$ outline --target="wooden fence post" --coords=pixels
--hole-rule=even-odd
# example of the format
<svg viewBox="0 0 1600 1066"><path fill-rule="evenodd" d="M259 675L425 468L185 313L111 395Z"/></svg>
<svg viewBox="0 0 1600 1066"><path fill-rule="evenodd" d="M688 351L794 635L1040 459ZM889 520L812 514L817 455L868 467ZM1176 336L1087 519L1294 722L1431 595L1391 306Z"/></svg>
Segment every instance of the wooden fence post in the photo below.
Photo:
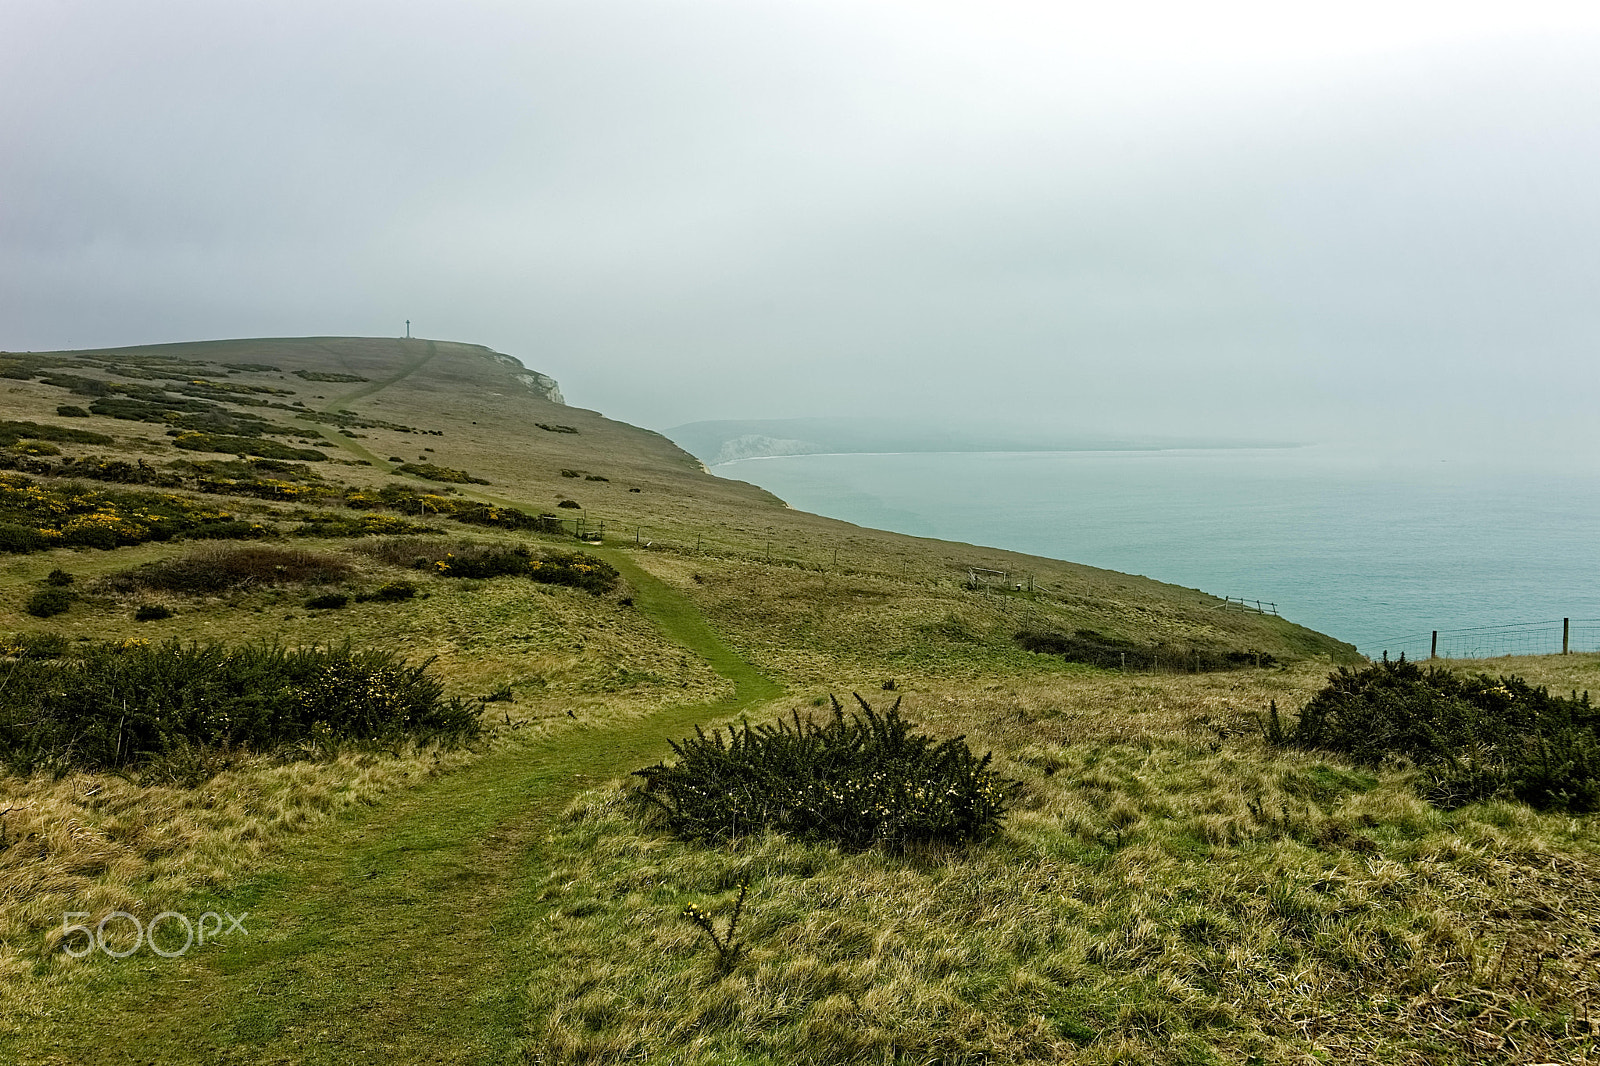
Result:
<svg viewBox="0 0 1600 1066"><path fill-rule="evenodd" d="M1569 650L1570 618L1563 618L1563 628L1562 655L1568 654Z"/></svg>
<svg viewBox="0 0 1600 1066"><path fill-rule="evenodd" d="M1431 646L1430 659L1437 659L1437 645L1438 631L1436 630L1432 632L1432 642Z"/></svg>

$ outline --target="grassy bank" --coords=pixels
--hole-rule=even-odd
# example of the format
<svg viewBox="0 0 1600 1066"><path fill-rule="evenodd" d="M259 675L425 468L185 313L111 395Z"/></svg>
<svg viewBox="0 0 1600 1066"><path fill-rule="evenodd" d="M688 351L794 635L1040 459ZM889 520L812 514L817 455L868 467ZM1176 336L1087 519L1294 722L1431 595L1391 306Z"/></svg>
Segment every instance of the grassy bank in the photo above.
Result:
<svg viewBox="0 0 1600 1066"><path fill-rule="evenodd" d="M1587 1061L1597 1046L1588 1006L1595 990L1597 840L1593 820L1541 815L1499 800L1447 813L1418 800L1409 768L1362 769L1324 755L1268 749L1261 741L1255 712L1270 699L1295 707L1322 683L1324 666L1242 676L1128 677L1098 673L970 688L934 686L907 695L909 712L943 734L961 732L1022 785L1004 836L967 853L934 850L894 857L760 834L717 849L675 841L638 814L621 782L586 794L569 809L551 841L552 866L541 880L550 916L543 967L528 984L531 1057L540 1062L1246 1062L1357 1061L1420 1063ZM678 914L692 903L726 921L741 883L750 886L738 934L746 946L739 964L724 974L704 933ZM1490 664L1549 679L1600 678L1594 659Z"/></svg>
<svg viewBox="0 0 1600 1066"><path fill-rule="evenodd" d="M486 733L469 747L306 742L234 753L186 788L128 766L122 773L4 778L0 878L0 987L8 1005L0 1055L19 1061L556 1062L1578 1062L1594 1056L1589 1012L1599 949L1595 823L1494 800L1446 812L1417 798L1418 770L1398 760L1372 767L1265 744L1259 723L1270 701L1292 714L1354 649L1282 619L1224 607L1204 592L993 549L900 537L795 512L754 487L712 478L661 437L548 401L482 348L427 342L315 338L17 357L0 403L6 418L76 426L114 444L21 426L7 462L16 522L50 511L58 532L116 525L105 549L52 547L43 526L0 557L0 627L11 649L178 639L300 647L348 642L431 663L446 698L474 701ZM678 841L628 801L629 777L699 725L817 711L857 690L873 703L903 695L902 713L940 740L962 735L1015 787L1001 833L966 849L851 850L766 833L712 847ZM154 915L166 909L250 911L250 934L177 957L71 958L59 949L63 913ZM584 550L618 571L590 589L541 582L515 566L464 579L437 562L510 558ZM1574 656L1451 666L1520 674L1560 691L1600 688L1600 658ZM189 580L238 545L194 541L216 511L252 548L309 555L307 566L264 554L232 584ZM165 531L129 497L73 489L68 470L166 494L199 524ZM1068 661L1070 649L1161 649L1134 662L1231 664L1210 674L1108 669ZM206 456L187 444L255 448L251 434L321 449L322 461ZM693 904L726 933L740 885L749 886L731 966L683 911ZM606 528L602 546L579 545L540 514ZM65 612L36 618L27 605L47 588L67 590ZM1027 576L1004 587L970 587L972 566ZM87 414L49 414L78 395Z"/></svg>

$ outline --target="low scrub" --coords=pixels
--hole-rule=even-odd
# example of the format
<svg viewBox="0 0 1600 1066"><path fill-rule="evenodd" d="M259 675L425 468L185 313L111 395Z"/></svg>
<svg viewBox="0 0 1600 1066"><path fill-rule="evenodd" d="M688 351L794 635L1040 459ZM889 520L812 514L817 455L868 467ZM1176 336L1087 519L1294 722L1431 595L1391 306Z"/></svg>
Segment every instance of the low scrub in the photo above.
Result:
<svg viewBox="0 0 1600 1066"><path fill-rule="evenodd" d="M426 462L406 462L395 468L395 473L412 475L429 480L444 483L471 484L491 484L487 480L473 476L466 471L449 468Z"/></svg>
<svg viewBox="0 0 1600 1066"><path fill-rule="evenodd" d="M1540 809L1580 812L1600 810L1600 716L1591 706L1588 694L1557 697L1516 677L1462 676L1442 668L1424 668L1402 659L1384 660L1361 669L1341 668L1303 709L1293 726L1285 729L1274 708L1268 724L1269 738L1281 744L1338 751L1367 766L1401 757L1424 768L1427 774L1424 795L1447 808L1497 796L1516 799Z"/></svg>
<svg viewBox="0 0 1600 1066"><path fill-rule="evenodd" d="M215 510L175 494L91 489L78 484L38 483L19 473L0 473L0 551L23 553L61 546L109 549L153 541L165 541L178 536L198 538L253 538L269 532L261 524L242 521L228 512Z"/></svg>
<svg viewBox="0 0 1600 1066"><path fill-rule="evenodd" d="M275 460L300 462L327 461L327 455L315 449L298 448L262 437L240 436L199 432L183 432L176 436L173 442L177 448L193 451L233 453Z"/></svg>
<svg viewBox="0 0 1600 1066"><path fill-rule="evenodd" d="M343 516L323 513L310 515L290 532L297 536L336 537L387 536L413 534L435 534L441 532L434 527L390 515L370 514L355 516Z"/></svg>
<svg viewBox="0 0 1600 1066"><path fill-rule="evenodd" d="M917 844L965 845L996 831L1008 808L1007 784L988 768L990 756L975 757L961 736L941 742L914 731L899 715L899 699L887 713L877 713L857 694L862 713L847 715L834 699L832 720L821 724L799 718L756 727L745 723L731 729L726 742L719 730L672 744L678 760L635 771L644 782L635 795L660 814L671 831L687 838L715 843L769 829L858 849L877 846L896 851Z"/></svg>
<svg viewBox="0 0 1600 1066"><path fill-rule="evenodd" d="M208 595L239 588L288 584L337 584L350 578L354 568L346 560L326 554L267 546L204 549L181 557L149 563L103 578L104 586L115 592L154 590L193 595Z"/></svg>
<svg viewBox="0 0 1600 1066"><path fill-rule="evenodd" d="M368 382L369 378L359 375L349 373L306 370L302 369L291 371L294 375L308 381L339 383L353 383Z"/></svg>
<svg viewBox="0 0 1600 1066"><path fill-rule="evenodd" d="M132 642L91 644L54 660L23 657L8 665L7 684L0 691L0 759L16 773L135 768L198 750L273 749L309 738L388 739L402 737L467 737L477 732L477 711L460 700L444 700L439 682L428 673L428 663L412 667L390 652L345 647L288 649L270 645L230 648L224 645Z"/></svg>
<svg viewBox="0 0 1600 1066"><path fill-rule="evenodd" d="M26 603L25 610L31 615L42 618L51 617L68 611L74 600L74 594L66 587L50 586L35 592Z"/></svg>
<svg viewBox="0 0 1600 1066"><path fill-rule="evenodd" d="M1105 635L1093 630L1079 629L1070 635L1054 632L1023 631L1015 634L1014 641L1026 650L1042 654L1061 655L1066 661L1111 669L1157 670L1179 672L1206 672L1279 665L1272 654L1251 650L1222 649L1162 644L1145 644Z"/></svg>
<svg viewBox="0 0 1600 1066"><path fill-rule="evenodd" d="M615 569L597 557L581 552L570 553L550 551L537 558L525 547L481 546L464 546L434 561L433 568L440 576L478 579L502 576L524 576L540 583L580 588L597 595L610 591L616 586L620 575Z"/></svg>
<svg viewBox="0 0 1600 1066"><path fill-rule="evenodd" d="M26 421L0 421L0 443L12 444L21 439L106 445L114 444L114 438L95 432ZM83 411L81 417L87 417L89 412ZM82 408L70 408L80 412ZM75 415L68 415L64 417L78 417Z"/></svg>

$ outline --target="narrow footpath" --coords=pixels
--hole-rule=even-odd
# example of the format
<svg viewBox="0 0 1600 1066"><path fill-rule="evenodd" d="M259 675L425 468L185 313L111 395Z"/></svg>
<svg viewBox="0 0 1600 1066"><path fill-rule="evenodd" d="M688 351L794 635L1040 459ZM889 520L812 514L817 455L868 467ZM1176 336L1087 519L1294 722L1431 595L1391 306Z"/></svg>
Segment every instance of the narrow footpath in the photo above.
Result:
<svg viewBox="0 0 1600 1066"><path fill-rule="evenodd" d="M534 897L548 824L579 792L657 760L692 727L777 698L782 689L721 642L691 603L640 569L622 551L602 551L633 585L635 604L666 636L702 657L735 686L734 695L718 703L675 707L640 721L607 728L575 725L554 735L513 745L289 844L269 867L223 893L198 897L179 910L248 912L248 936L233 936L170 960L142 952L123 960L96 960L36 1045L16 1048L17 1061L28 1063L494 1063L519 1061L526 1027L523 995L535 958L545 905Z"/></svg>

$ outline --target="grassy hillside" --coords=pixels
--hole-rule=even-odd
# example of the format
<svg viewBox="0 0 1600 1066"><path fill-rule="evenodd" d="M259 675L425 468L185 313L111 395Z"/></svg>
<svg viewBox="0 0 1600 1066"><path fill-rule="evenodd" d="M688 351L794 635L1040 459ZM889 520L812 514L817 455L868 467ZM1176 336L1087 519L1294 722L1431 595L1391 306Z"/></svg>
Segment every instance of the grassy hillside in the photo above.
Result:
<svg viewBox="0 0 1600 1066"><path fill-rule="evenodd" d="M374 516L428 522L439 500L419 499L380 509L350 509L345 497L402 486L423 494L502 503L604 531L606 544L649 549L640 563L667 576L777 668L785 650L810 645L818 614L800 608L817 604L840 642L875 657L925 643L929 626L967 634L946 660L988 663L972 649L1019 628L1097 631L1115 638L1244 649L1286 658L1352 655L1349 646L1275 618L1228 609L1214 597L1140 578L1010 552L901 536L794 511L760 488L707 475L697 461L660 435L548 400L517 362L478 346L419 340L309 338L163 345L106 351L1 355L0 418L106 435L114 444L53 441L61 459L26 457L23 466L113 456L165 470L175 463L225 461L229 451L191 451L209 437L225 450L263 440L322 453L327 460L299 463L304 475L262 472L256 480L291 481L277 500L266 490L249 497L210 478L204 500L280 530L311 513L349 521ZM270 429L259 437L194 432L211 410L140 421L107 416L121 396L98 397L63 387L80 380L189 391L179 398L230 415L263 418ZM975 595L963 588L971 567L1008 572L1034 590L1022 596ZM407 465L461 471L488 484L437 482L399 469ZM201 478L180 470L172 489L185 498ZM693 582L683 559L705 560L707 583ZM871 647L844 636L854 626L881 634ZM79 406L89 417L60 417L61 406Z"/></svg>
<svg viewBox="0 0 1600 1066"><path fill-rule="evenodd" d="M1354 650L1336 639L1181 588L1055 560L889 534L797 512L757 487L714 477L664 437L562 404L523 366L479 346L417 340L309 338L182 344L88 352L0 354L0 662L12 680L103 648L157 648L166 640L368 647L403 654L477 711L477 735L342 737L322 728L274 745L183 744L125 757L122 720L109 721L115 767L75 765L76 748L0 779L0 1060L343 1063L381 1054L396 1062L1578 1062L1595 1053L1596 837L1593 815L1542 813L1500 798L1445 810L1421 799L1423 769L1400 758L1372 766L1266 742L1261 723L1271 702L1291 717ZM630 772L670 754L666 741L738 716L814 715L855 690L941 739L964 735L1006 783L1012 807L1000 834L973 846L861 851L766 831L708 845L677 839L630 801ZM250 932L181 955L73 956L62 916L155 913L251 912ZM1598 687L1600 658L1573 657L1456 666L1520 673L1559 692ZM741 884L749 892L736 964L724 966L683 909L693 903L724 930ZM1009 575L973 585L973 567ZM136 947L113 925L111 947Z"/></svg>

